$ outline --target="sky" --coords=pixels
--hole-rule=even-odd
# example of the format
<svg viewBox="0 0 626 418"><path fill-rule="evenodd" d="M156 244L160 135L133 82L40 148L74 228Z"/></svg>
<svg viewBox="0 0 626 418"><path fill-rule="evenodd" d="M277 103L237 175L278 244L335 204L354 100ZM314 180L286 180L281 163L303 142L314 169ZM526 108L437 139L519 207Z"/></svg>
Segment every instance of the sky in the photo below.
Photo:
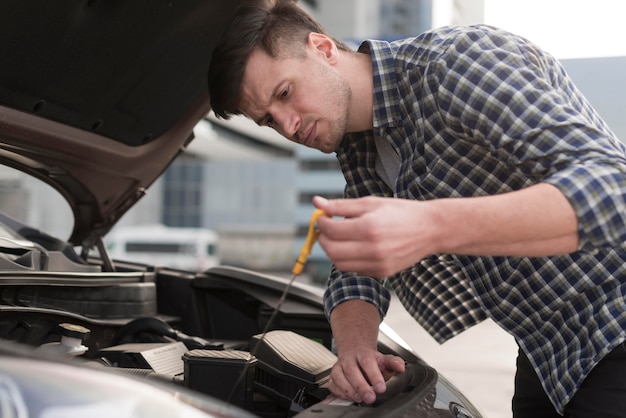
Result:
<svg viewBox="0 0 626 418"><path fill-rule="evenodd" d="M560 59L617 56L626 56L626 1L620 0L485 0L485 23L500 27L526 37Z"/></svg>

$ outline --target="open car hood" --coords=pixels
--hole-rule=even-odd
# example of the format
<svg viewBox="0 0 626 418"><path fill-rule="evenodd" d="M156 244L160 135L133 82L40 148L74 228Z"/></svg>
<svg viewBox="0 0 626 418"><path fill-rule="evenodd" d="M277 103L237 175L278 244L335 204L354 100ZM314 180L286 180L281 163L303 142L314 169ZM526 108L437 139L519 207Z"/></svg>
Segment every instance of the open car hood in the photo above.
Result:
<svg viewBox="0 0 626 418"><path fill-rule="evenodd" d="M89 247L109 230L114 224L145 192L193 137L193 126L209 112L206 78L212 50L241 1L235 0L203 0L167 1L143 0L121 1L87 0L0 1L0 55L2 62L0 73L0 163L19 169L48 183L64 196L74 212L75 224L69 242Z"/></svg>

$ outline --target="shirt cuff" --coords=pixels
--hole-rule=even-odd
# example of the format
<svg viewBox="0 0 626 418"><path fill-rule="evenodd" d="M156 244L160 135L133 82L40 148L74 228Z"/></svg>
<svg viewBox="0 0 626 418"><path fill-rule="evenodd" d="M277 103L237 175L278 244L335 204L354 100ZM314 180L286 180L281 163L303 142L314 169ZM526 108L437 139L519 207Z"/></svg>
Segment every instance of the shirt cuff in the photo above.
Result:
<svg viewBox="0 0 626 418"><path fill-rule="evenodd" d="M324 308L326 316L329 320L332 311L336 306L348 300L357 299L371 303L378 309L381 319L385 316L388 310L390 302L390 294L389 290L385 288L384 281L366 276L359 275L354 273L342 273L333 266L324 296Z"/></svg>

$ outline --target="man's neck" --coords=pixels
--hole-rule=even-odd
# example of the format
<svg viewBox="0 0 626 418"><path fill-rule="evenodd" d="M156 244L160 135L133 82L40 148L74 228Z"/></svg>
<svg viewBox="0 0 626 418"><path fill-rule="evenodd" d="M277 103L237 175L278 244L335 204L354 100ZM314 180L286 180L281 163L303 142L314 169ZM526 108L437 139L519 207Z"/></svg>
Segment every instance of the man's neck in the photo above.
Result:
<svg viewBox="0 0 626 418"><path fill-rule="evenodd" d="M358 132L373 129L373 74L371 58L368 54L358 53L351 53L342 51L339 69L349 84L352 92L350 118L348 122L348 132Z"/></svg>

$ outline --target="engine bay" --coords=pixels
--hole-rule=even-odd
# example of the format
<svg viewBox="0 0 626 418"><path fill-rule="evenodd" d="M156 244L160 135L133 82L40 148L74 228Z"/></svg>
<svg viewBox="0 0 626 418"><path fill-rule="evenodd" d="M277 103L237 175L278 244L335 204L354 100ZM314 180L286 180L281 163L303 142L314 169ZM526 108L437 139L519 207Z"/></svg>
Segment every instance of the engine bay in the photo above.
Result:
<svg viewBox="0 0 626 418"><path fill-rule="evenodd" d="M278 281L266 279L268 286L259 286L260 277L238 269L223 270L241 276L225 280L221 272L196 274L166 270L125 271L121 264L115 273L61 273L21 272L18 276L0 271L0 338L24 344L46 352L95 362L127 374L136 374L173 383L220 399L262 416L287 416L325 398L329 394L325 387L330 370L336 359L330 348L331 342L330 330L321 310L302 300L288 299L273 320L272 330L262 334L278 300Z"/></svg>
<svg viewBox="0 0 626 418"><path fill-rule="evenodd" d="M7 367L15 374L7 389L0 380L0 399L13 399L18 382L26 388L34 387L32 372L22 374L38 360L48 361L39 370L49 372L56 369L50 362L83 365L195 393L258 417L269 418L323 416L407 416L425 417L438 416L466 417L480 416L456 389L413 353L384 331L379 334L378 348L381 353L398 355L406 361L406 371L387 381L388 390L372 405L357 404L331 396L327 386L331 369L336 360L331 329L323 311L322 288L296 282L290 288L286 279L234 267L220 266L201 272L192 272L129 262L101 260L98 256L82 260L65 243L21 229L20 235L0 243L0 353L17 361L25 356L32 361L22 368L14 367L14 362L0 362L0 378ZM42 403L57 401L46 392L61 390L55 376L38 376L43 388L34 396ZM80 392L91 393L81 382L70 396L65 390L60 397L72 399ZM5 343L17 343L19 348L6 348ZM112 402L126 394L111 394ZM63 370L59 375L65 380L69 373ZM240 416L227 413L217 416Z"/></svg>

